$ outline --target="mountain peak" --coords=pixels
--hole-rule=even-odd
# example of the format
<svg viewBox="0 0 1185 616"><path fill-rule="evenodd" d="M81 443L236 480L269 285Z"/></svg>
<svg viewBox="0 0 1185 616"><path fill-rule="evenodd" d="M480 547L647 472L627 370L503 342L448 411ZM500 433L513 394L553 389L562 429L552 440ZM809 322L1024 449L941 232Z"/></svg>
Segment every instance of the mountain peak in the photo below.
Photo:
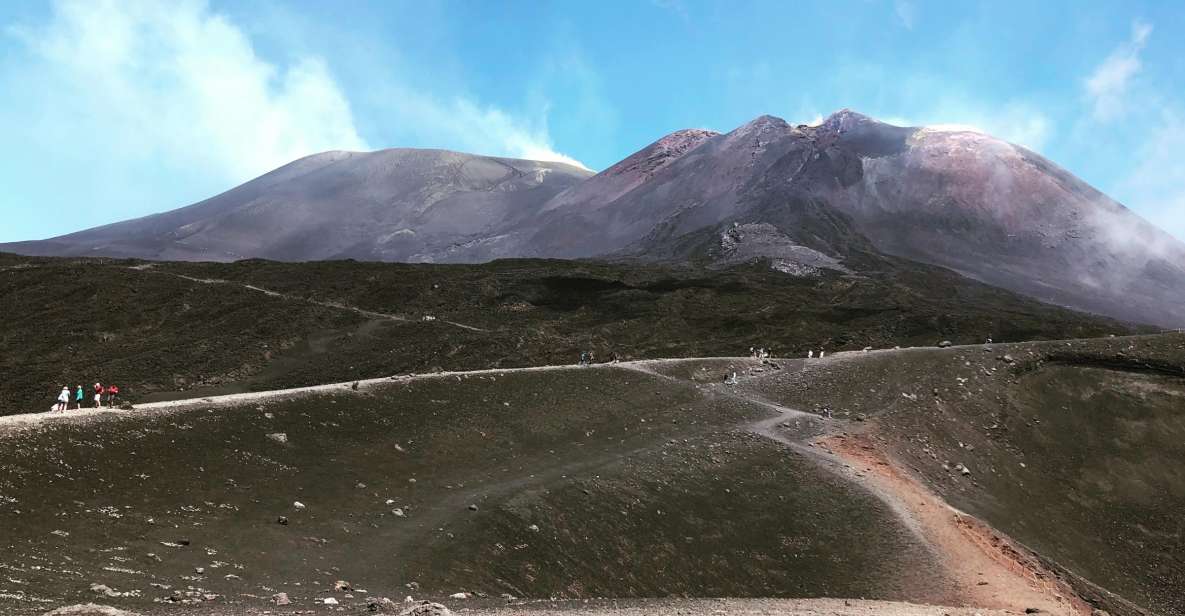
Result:
<svg viewBox="0 0 1185 616"><path fill-rule="evenodd" d="M848 108L843 108L829 115L820 125L821 128L837 131L845 131L855 127L876 124L881 124L878 120L854 111Z"/></svg>

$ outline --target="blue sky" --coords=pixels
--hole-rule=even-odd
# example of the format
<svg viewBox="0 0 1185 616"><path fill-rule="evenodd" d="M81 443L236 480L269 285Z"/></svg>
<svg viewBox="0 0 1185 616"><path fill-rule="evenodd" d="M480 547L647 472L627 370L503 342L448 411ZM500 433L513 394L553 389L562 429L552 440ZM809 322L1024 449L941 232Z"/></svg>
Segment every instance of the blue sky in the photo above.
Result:
<svg viewBox="0 0 1185 616"><path fill-rule="evenodd" d="M966 124L1037 150L1172 233L1185 237L1185 2L924 2L920 0L858 0L850 2L696 2L688 0L613 2L261 2L98 0L35 2L0 2L0 179L1 241L41 238L186 205L220 192L299 156L329 149L437 147L487 154L577 161L593 169L603 168L672 130L696 126L726 131L766 112L794 122L811 122L845 106L896 124Z"/></svg>

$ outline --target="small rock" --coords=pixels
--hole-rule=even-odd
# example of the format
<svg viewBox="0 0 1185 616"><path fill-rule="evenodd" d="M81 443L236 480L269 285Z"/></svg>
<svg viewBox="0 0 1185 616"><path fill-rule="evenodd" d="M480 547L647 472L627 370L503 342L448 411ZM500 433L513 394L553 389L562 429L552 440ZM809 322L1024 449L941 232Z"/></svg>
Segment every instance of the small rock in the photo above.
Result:
<svg viewBox="0 0 1185 616"><path fill-rule="evenodd" d="M352 383L351 388L353 390L357 391L359 387L359 383L360 382L356 381Z"/></svg>
<svg viewBox="0 0 1185 616"><path fill-rule="evenodd" d="M441 604L428 602L424 602L409 608L401 612L399 616L451 616L452 612L448 608Z"/></svg>
<svg viewBox="0 0 1185 616"><path fill-rule="evenodd" d="M267 434L267 438L281 444L288 444L288 438L286 433L280 432L275 433L271 433Z"/></svg>
<svg viewBox="0 0 1185 616"><path fill-rule="evenodd" d="M478 506L475 504L471 504L467 507L471 511L476 511L478 510Z"/></svg>
<svg viewBox="0 0 1185 616"><path fill-rule="evenodd" d="M272 595L272 601L275 605L280 606L290 605L291 601L286 593L280 592Z"/></svg>
<svg viewBox="0 0 1185 616"><path fill-rule="evenodd" d="M196 574L204 574L205 570L203 567L196 567L194 570Z"/></svg>
<svg viewBox="0 0 1185 616"><path fill-rule="evenodd" d="M360 482L358 482L355 487L358 489L364 489L368 486L364 483Z"/></svg>
<svg viewBox="0 0 1185 616"><path fill-rule="evenodd" d="M95 593L109 597L118 597L119 593L115 591L111 588L103 584L91 584L90 590Z"/></svg>
<svg viewBox="0 0 1185 616"><path fill-rule="evenodd" d="M470 593L464 592L458 592L448 596L450 597L448 598L461 600L470 598Z"/></svg>
<svg viewBox="0 0 1185 616"><path fill-rule="evenodd" d="M539 532L540 530L539 526L535 524L530 524L532 525L528 526L527 530L531 532Z"/></svg>
<svg viewBox="0 0 1185 616"><path fill-rule="evenodd" d="M391 511L391 513L397 517L403 518L407 516L406 515L402 508L396 508Z"/></svg>
<svg viewBox="0 0 1185 616"><path fill-rule="evenodd" d="M297 510L303 510L307 507L304 504L299 501L295 501L292 506Z"/></svg>
<svg viewBox="0 0 1185 616"><path fill-rule="evenodd" d="M288 525L289 521L287 517L285 516L279 516L277 520L277 523L281 525Z"/></svg>
<svg viewBox="0 0 1185 616"><path fill-rule="evenodd" d="M941 348L947 348L953 346L953 343L949 340L943 340L937 345Z"/></svg>
<svg viewBox="0 0 1185 616"><path fill-rule="evenodd" d="M322 599L322 604L327 605L338 605L339 603L336 598L330 597Z"/></svg>
<svg viewBox="0 0 1185 616"><path fill-rule="evenodd" d="M334 590L339 592L344 591L348 591L353 590L352 585L348 582L343 580L339 580L334 583Z"/></svg>
<svg viewBox="0 0 1185 616"><path fill-rule="evenodd" d="M1030 607L1025 609L1025 613L1028 614L1035 614L1041 612L1042 610L1035 608Z"/></svg>

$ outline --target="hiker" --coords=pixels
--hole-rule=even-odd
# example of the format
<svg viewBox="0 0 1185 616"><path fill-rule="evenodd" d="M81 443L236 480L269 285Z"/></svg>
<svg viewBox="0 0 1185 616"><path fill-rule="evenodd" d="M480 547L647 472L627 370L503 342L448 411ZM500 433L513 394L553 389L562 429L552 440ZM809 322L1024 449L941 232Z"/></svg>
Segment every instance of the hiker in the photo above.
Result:
<svg viewBox="0 0 1185 616"><path fill-rule="evenodd" d="M820 350L819 354L819 358L823 358L825 354L826 353L822 350Z"/></svg>
<svg viewBox="0 0 1185 616"><path fill-rule="evenodd" d="M588 351L581 351L579 361L579 365L584 366L588 365L589 362L588 357Z"/></svg>
<svg viewBox="0 0 1185 616"><path fill-rule="evenodd" d="M812 350L808 350L808 359L813 358L814 356L814 351Z"/></svg>
<svg viewBox="0 0 1185 616"><path fill-rule="evenodd" d="M96 382L93 387L94 395L94 408L100 408L102 404L102 397L104 389L100 383Z"/></svg>
<svg viewBox="0 0 1185 616"><path fill-rule="evenodd" d="M76 388L75 395L75 405L76 409L81 410L82 406L85 396L83 387L79 384Z"/></svg>
<svg viewBox="0 0 1185 616"><path fill-rule="evenodd" d="M106 388L107 400L109 407L114 408L116 404L116 398L119 394L119 390L118 386L113 384L109 384Z"/></svg>
<svg viewBox="0 0 1185 616"><path fill-rule="evenodd" d="M66 410L70 396L70 392L68 386L63 386L57 398L56 410L59 412L63 412Z"/></svg>

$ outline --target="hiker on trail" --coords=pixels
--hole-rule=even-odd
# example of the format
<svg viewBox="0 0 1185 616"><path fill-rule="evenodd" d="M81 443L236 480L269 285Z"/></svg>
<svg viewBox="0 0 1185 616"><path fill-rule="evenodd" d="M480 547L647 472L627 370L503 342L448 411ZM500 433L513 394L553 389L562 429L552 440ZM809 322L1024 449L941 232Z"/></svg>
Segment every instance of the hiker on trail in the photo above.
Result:
<svg viewBox="0 0 1185 616"><path fill-rule="evenodd" d="M814 357L814 351L812 350L808 350L808 359Z"/></svg>
<svg viewBox="0 0 1185 616"><path fill-rule="evenodd" d="M75 395L75 401L76 409L81 410L82 406L85 396L83 387L79 384L76 388Z"/></svg>
<svg viewBox="0 0 1185 616"><path fill-rule="evenodd" d="M65 411L69 401L70 393L68 386L63 386L62 389L57 398L56 410L60 412Z"/></svg>
<svg viewBox="0 0 1185 616"><path fill-rule="evenodd" d="M116 398L119 394L119 390L118 386L113 384L109 384L106 388L108 406L114 408L116 404Z"/></svg>
<svg viewBox="0 0 1185 616"><path fill-rule="evenodd" d="M102 403L102 397L104 389L100 383L96 382L93 387L94 395L94 408L100 408Z"/></svg>
<svg viewBox="0 0 1185 616"><path fill-rule="evenodd" d="M819 354L819 358L823 358L825 354L826 353L822 350L820 350Z"/></svg>
<svg viewBox="0 0 1185 616"><path fill-rule="evenodd" d="M588 365L589 362L588 357L588 351L581 351L579 361L579 365L584 366Z"/></svg>

